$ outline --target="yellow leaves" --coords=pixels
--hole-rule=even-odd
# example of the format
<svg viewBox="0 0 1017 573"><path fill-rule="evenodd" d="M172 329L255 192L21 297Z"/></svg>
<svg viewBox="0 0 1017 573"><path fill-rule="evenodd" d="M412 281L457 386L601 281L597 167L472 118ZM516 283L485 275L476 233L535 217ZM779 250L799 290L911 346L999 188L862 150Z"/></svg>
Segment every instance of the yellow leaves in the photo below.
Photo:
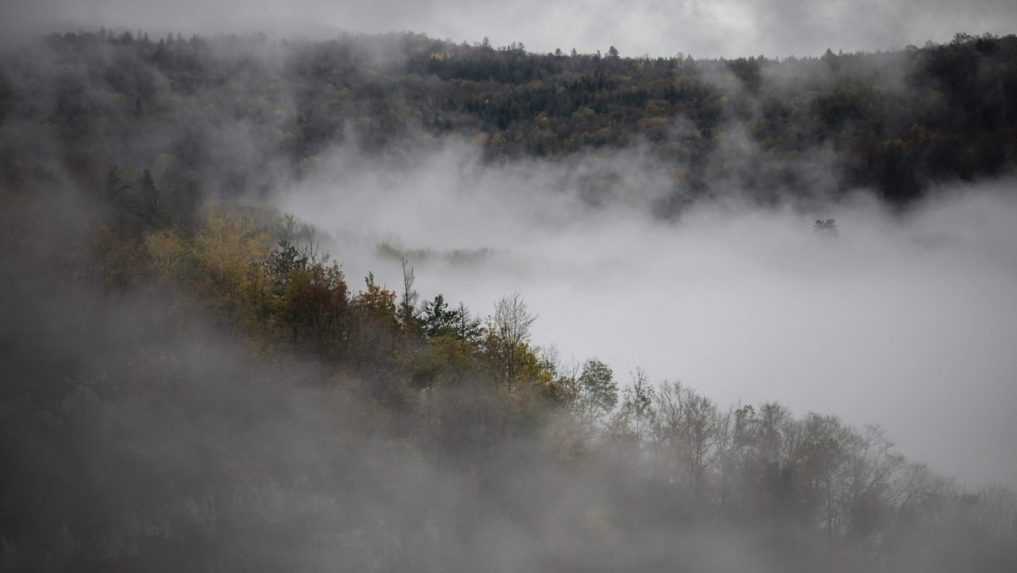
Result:
<svg viewBox="0 0 1017 573"><path fill-rule="evenodd" d="M252 277L250 270L254 264L264 260L270 252L272 237L254 216L242 213L234 213L218 208L210 210L205 227L195 238L195 254L199 263L207 272L213 281L231 292L236 292L244 289Z"/></svg>
<svg viewBox="0 0 1017 573"><path fill-rule="evenodd" d="M554 373L547 363L543 360L531 346L525 343L521 343L514 354L517 362L516 371L518 380L542 388L548 388L554 383Z"/></svg>
<svg viewBox="0 0 1017 573"><path fill-rule="evenodd" d="M188 245L172 230L161 230L146 236L144 242L146 251L151 261L152 266L159 276L165 279L177 278L189 249Z"/></svg>
<svg viewBox="0 0 1017 573"><path fill-rule="evenodd" d="M162 279L174 281L207 297L208 301L241 323L254 324L267 314L271 301L271 282L263 263L271 251L273 226L278 224L278 216L274 212L254 210L233 206L215 206L207 212L203 226L192 236L172 230L160 230L147 234L139 244L139 251L144 258L147 268Z"/></svg>
<svg viewBox="0 0 1017 573"><path fill-rule="evenodd" d="M379 285L375 280L372 272L366 279L366 289L353 298L354 306L367 312L369 316L382 321L396 324L396 309L395 305L396 293Z"/></svg>

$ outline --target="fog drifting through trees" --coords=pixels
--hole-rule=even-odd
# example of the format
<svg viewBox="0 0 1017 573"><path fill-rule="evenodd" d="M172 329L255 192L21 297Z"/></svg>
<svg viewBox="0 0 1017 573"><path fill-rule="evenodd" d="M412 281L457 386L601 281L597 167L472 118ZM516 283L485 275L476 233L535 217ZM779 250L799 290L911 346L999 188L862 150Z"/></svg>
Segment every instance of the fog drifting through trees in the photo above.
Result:
<svg viewBox="0 0 1017 573"><path fill-rule="evenodd" d="M285 40L256 35L204 37L96 30L17 38L0 49L0 246L0 569L20 571L677 571L846 572L1011 571L1017 568L1016 420L1017 212L1013 178L1017 149L1017 37L958 35L951 43L875 54L834 54L785 61L622 58L614 48L602 53L528 53L522 45L458 44L413 33Z"/></svg>
<svg viewBox="0 0 1017 573"><path fill-rule="evenodd" d="M975 186L945 185L905 217L896 217L866 195L813 211L760 209L741 202L698 205L678 221L658 221L649 212L653 181L665 168L632 160L621 190L595 208L584 202L575 180L584 167L535 162L497 168L478 165L476 149L456 141L412 161L413 167L398 171L338 149L319 172L279 197L279 206L333 235L335 243L322 245L339 256L351 277L373 270L389 285L399 284L398 251L408 255L416 270L418 288L425 296L442 293L475 309L487 309L506 292L522 292L539 319L533 327L537 344L553 345L566 363L598 355L624 377L640 366L655 377L684 381L728 406L774 399L800 411L836 412L854 424L882 424L902 448L948 473L974 483L1017 480L1017 423L1014 419L1017 328L1017 212L1012 179ZM816 232L813 221L820 215L837 220L836 237Z"/></svg>

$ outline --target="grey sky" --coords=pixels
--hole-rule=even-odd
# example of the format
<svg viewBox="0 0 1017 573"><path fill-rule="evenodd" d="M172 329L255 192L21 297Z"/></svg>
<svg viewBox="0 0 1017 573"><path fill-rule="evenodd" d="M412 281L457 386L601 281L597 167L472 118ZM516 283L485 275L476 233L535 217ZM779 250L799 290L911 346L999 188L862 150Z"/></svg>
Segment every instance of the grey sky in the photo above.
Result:
<svg viewBox="0 0 1017 573"><path fill-rule="evenodd" d="M0 29L6 35L79 26L131 27L153 31L242 32L258 30L288 35L302 34L321 35L339 30L371 32L410 30L461 41L478 41L486 36L499 45L521 40L530 50L549 51L558 48L591 51L615 45L626 55L671 55L680 52L696 56L785 55L817 55L827 48L838 50L883 49L950 39L956 33L1010 33L1017 30L1017 4L1011 0L909 0L904 2L873 0L825 0L817 2L790 0L520 0L512 2L488 0L351 0L337 1L317 0L212 2L204 0L4 0Z"/></svg>

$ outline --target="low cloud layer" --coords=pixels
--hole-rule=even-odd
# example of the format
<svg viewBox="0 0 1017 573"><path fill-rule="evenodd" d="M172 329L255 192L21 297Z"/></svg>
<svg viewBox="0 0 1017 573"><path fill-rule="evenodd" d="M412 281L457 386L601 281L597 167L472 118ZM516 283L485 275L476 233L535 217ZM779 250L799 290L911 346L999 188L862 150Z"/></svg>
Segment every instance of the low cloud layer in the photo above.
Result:
<svg viewBox="0 0 1017 573"><path fill-rule="evenodd" d="M413 31L465 41L478 41L485 36L498 45L521 41L530 49L540 51L575 48L583 51L606 50L612 44L628 55L671 55L680 52L702 57L758 55L817 55L827 48L838 50L884 49L951 39L955 33L1007 33L1017 27L1017 8L1011 0L979 0L961 3L938 0L911 0L890 3L873 0L825 1L806 3L779 0L753 1L743 0L660 2L654 0L621 2L597 0L534 2L464 2L460 0L432 0L410 3L391 0L334 2L314 0L281 3L264 0L213 3L184 0L174 3L116 0L11 0L2 10L3 31L8 35L43 29L51 30L80 25L137 28L155 31L215 33L249 31L320 35L342 30L356 32Z"/></svg>
<svg viewBox="0 0 1017 573"><path fill-rule="evenodd" d="M379 163L342 150L322 162L320 172L280 198L280 206L335 236L332 249L353 281L373 270L391 285L399 284L399 263L393 253L410 253L423 296L441 292L485 314L506 291L519 291L538 315L536 342L553 345L565 363L599 356L623 375L641 366L654 379L680 379L727 405L777 400L797 410L835 413L853 424L882 424L905 453L964 480L1017 479L1017 459L1011 446L1017 434L1012 406L1017 400L1017 320L1017 256L1013 253L1017 215L1012 180L975 187L945 187L905 217L892 215L866 196L815 211L753 208L739 204L700 204L675 221L655 220L650 209L663 174L637 152L557 164L530 162L485 168L471 145L452 143L395 164ZM584 175L599 169L621 173L620 184L591 199ZM836 218L837 236L815 231L815 218Z"/></svg>

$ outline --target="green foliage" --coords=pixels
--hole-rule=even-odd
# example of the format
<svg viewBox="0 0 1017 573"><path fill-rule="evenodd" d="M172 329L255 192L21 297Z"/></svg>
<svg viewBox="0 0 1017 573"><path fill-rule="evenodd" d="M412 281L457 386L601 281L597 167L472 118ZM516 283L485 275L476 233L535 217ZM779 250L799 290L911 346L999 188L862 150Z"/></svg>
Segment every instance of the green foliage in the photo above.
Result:
<svg viewBox="0 0 1017 573"><path fill-rule="evenodd" d="M599 417L611 412L615 407L618 401L618 388L613 375L613 371L605 364L597 360L588 360L583 366L582 371L577 380L579 391L578 401L595 417Z"/></svg>
<svg viewBox="0 0 1017 573"><path fill-rule="evenodd" d="M455 308L450 308L443 295L437 294L432 301L425 302L421 312L420 319L424 334L429 338L452 337L471 345L478 345L482 339L484 331L481 321L473 318L468 310L461 304Z"/></svg>

